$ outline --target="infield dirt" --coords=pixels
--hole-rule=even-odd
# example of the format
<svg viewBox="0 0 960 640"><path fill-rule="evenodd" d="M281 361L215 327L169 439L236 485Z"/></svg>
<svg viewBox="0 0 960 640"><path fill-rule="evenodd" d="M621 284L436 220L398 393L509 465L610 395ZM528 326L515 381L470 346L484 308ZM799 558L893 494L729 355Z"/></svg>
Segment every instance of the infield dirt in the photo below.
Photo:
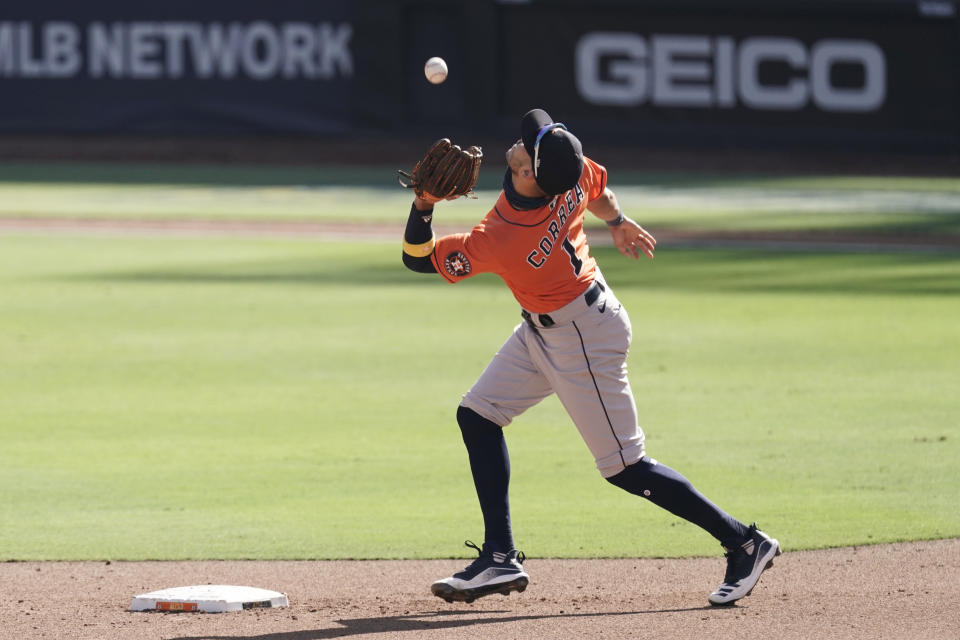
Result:
<svg viewBox="0 0 960 640"><path fill-rule="evenodd" d="M529 558L525 565L531 575L531 586L522 594L490 596L470 604L448 604L430 595L429 583L462 568L466 559L415 561L148 562L6 563L0 565L0 634L1 638L140 639L180 639L320 640L329 638L422 639L501 638L518 639L577 638L692 638L863 639L867 638L954 639L960 637L960 539L795 552L784 542L785 552L762 578L752 595L731 607L710 607L705 597L723 578L723 558L565 560ZM233 584L273 589L287 593L291 607L218 614L128 612L132 596L155 589L198 584Z"/></svg>

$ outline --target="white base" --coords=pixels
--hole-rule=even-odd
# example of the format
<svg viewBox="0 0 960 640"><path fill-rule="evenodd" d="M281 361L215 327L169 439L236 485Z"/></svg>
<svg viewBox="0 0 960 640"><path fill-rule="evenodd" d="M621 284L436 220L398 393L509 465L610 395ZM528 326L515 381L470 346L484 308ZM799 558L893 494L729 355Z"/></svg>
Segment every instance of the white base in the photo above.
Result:
<svg viewBox="0 0 960 640"><path fill-rule="evenodd" d="M290 606L286 594L254 587L223 585L199 585L169 588L135 596L131 602L130 611L172 611L217 613L255 608L269 608Z"/></svg>

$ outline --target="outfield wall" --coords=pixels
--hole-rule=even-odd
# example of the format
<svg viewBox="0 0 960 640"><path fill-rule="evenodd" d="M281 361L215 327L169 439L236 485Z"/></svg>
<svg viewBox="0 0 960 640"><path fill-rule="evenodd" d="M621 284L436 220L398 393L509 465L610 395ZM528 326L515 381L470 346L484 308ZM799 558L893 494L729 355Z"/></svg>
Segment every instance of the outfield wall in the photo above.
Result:
<svg viewBox="0 0 960 640"><path fill-rule="evenodd" d="M302 135L327 137L438 130L513 135L518 114L537 105L605 144L797 149L913 151L954 154L960 151L960 21L955 0L786 0L711 2L704 0L646 1L593 0L432 2L372 0L193 2L178 0L156 5L106 0L50 0L41 4L21 3L0 12L0 134ZM421 64L433 54L445 57L452 71L446 84L428 85Z"/></svg>

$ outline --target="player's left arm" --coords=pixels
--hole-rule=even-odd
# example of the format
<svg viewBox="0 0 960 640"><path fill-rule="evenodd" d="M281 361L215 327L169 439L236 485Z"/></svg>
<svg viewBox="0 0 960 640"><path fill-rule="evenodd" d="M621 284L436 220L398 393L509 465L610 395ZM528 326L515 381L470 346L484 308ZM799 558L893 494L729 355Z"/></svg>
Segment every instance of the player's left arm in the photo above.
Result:
<svg viewBox="0 0 960 640"><path fill-rule="evenodd" d="M623 214L613 191L605 187L601 195L587 204L587 209L597 217L607 223L615 245L619 252L625 256L639 259L639 252L643 252L649 258L653 259L656 241L653 236L634 221Z"/></svg>
<svg viewBox="0 0 960 640"><path fill-rule="evenodd" d="M432 221L434 202L424 198L416 197L413 202L404 234L402 259L405 266L410 270L423 273L436 273L436 269L430 260L435 247L436 238L432 228Z"/></svg>

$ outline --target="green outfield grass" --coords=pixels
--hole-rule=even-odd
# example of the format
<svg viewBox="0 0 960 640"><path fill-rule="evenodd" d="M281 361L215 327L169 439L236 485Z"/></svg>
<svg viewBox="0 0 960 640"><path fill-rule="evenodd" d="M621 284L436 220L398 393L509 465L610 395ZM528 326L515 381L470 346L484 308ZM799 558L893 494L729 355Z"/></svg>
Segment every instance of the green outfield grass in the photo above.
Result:
<svg viewBox="0 0 960 640"><path fill-rule="evenodd" d="M295 220L369 223L402 222L411 194L397 185L395 167L269 167L192 165L30 164L0 164L0 217L48 217L85 218ZM841 176L788 177L622 172L611 170L609 180L626 212L652 230L797 231L823 230L834 232L960 236L960 178ZM501 187L503 164L491 161L481 172L477 199L446 203L438 215L439 222L470 225L486 212Z"/></svg>
<svg viewBox="0 0 960 640"><path fill-rule="evenodd" d="M454 413L460 398L519 319L517 307L498 279L483 276L455 287L402 268L398 242L349 243L304 239L54 236L7 233L0 243L0 559L346 558L444 557L469 554L460 541L483 538L479 514ZM759 250L693 250L664 246L655 261L631 262L604 248L596 251L608 279L630 311L635 335L629 369L651 455L682 471L704 492L740 518L757 521L790 549L960 536L960 368L960 258L955 254L777 253ZM557 400L549 399L507 428L513 463L512 498L517 543L529 556L666 556L716 554L720 549L705 533L605 483ZM148 200L129 197L115 215L150 213L157 191ZM354 195L362 212L389 195L369 191ZM8 190L42 183L0 183L5 216L12 212ZM476 214L480 203L457 203L449 208ZM103 194L104 207L123 193L111 186ZM71 203L62 201L46 213L58 215Z"/></svg>

